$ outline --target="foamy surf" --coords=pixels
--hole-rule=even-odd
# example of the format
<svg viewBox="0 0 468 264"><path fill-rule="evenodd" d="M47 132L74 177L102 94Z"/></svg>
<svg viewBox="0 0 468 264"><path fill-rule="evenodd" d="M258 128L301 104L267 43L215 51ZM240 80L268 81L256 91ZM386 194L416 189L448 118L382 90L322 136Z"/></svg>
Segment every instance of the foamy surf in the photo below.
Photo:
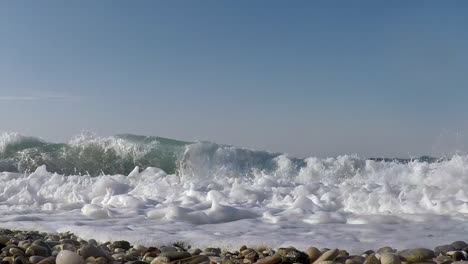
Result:
<svg viewBox="0 0 468 264"><path fill-rule="evenodd" d="M306 247L313 245L324 247L340 247L358 251L385 245L400 245L404 247L424 246L429 247L457 240L468 227L468 196L466 192L468 181L468 156L455 156L450 159L433 162L420 161L396 162L368 160L352 156L342 156L324 159L320 158L295 159L285 155L242 149L210 143L178 144L176 148L165 146L164 152L178 153L174 161L178 169L173 173L168 173L162 169L149 166L144 169L136 166L127 174L99 175L66 175L49 171L46 165L40 165L32 172L0 172L0 226L7 228L36 229L46 231L71 231L84 238L97 238L103 241L121 239L144 245L181 241L197 246L214 246L237 247L242 244L257 245ZM141 142L130 147L128 142L108 139L87 139L83 142L75 141L67 145L93 144L97 146L106 146L120 157L127 157L130 152L136 160L155 150L158 143L154 139L151 147L145 149ZM2 149L8 149L8 144L16 144L25 139L15 135Z"/></svg>

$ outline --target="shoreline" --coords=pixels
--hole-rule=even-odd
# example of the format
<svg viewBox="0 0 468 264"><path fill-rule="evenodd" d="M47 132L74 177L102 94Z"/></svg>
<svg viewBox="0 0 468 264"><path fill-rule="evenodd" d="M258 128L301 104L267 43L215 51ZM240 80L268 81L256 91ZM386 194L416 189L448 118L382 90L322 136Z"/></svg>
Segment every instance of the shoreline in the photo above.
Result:
<svg viewBox="0 0 468 264"><path fill-rule="evenodd" d="M345 249L316 248L312 246L303 251L291 247L271 248L264 246L250 247L242 246L236 250L229 251L222 248L209 247L205 248L192 248L188 243L178 242L162 246L150 246L134 245L124 240L115 241L99 242L94 239L84 240L69 232L59 233L50 233L35 231L27 231L4 229L0 229L0 235L1 263L18 264L92 264L122 263L135 264L202 264L275 264L284 263L291 264L295 263L310 264L391 264L414 263L428 263L445 264L468 260L468 244L463 241L456 241L447 245L441 245L433 249L421 248L405 249L401 248L397 249L390 246L367 250L358 254L352 255Z"/></svg>

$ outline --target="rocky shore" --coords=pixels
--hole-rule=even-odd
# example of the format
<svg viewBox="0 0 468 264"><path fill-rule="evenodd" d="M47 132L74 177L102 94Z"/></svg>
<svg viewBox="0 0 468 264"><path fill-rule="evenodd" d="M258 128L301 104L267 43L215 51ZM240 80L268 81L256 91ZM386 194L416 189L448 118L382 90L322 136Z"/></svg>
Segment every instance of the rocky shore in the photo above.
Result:
<svg viewBox="0 0 468 264"><path fill-rule="evenodd" d="M468 264L468 244L463 241L456 241L447 245L442 245L432 249L423 248L405 249L398 250L391 247L385 247L369 250L353 256L343 249L319 249L315 247L310 247L304 252L291 247L274 249L265 247L249 248L244 246L234 251L227 251L220 248L211 248L197 249L181 243L157 247L147 247L139 245L132 245L126 241L116 241L100 243L93 239L86 241L70 233L47 234L35 231L21 231L2 229L0 233L0 264L139 264L275 264L403 264L407 263L416 264Z"/></svg>

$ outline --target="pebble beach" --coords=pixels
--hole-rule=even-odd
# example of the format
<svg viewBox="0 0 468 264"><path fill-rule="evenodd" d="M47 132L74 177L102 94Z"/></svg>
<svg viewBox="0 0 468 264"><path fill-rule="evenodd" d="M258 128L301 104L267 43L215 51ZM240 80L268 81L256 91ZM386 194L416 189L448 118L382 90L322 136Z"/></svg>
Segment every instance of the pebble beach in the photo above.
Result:
<svg viewBox="0 0 468 264"><path fill-rule="evenodd" d="M99 242L94 239L84 240L69 232L63 233L49 233L34 231L22 231L6 229L0 229L1 264L170 264L278 264L282 263L293 264L403 264L407 263L446 264L468 264L468 244L463 241L456 241L452 243L438 246L433 249L425 248L414 248L406 249L387 246L362 252L358 254L351 254L345 249L308 247L304 252L293 247L271 248L261 246L257 247L242 246L238 249L229 251L222 248L211 247L205 248L193 248L187 244L180 242L169 245L154 247L150 246L134 245L125 240L115 241Z"/></svg>

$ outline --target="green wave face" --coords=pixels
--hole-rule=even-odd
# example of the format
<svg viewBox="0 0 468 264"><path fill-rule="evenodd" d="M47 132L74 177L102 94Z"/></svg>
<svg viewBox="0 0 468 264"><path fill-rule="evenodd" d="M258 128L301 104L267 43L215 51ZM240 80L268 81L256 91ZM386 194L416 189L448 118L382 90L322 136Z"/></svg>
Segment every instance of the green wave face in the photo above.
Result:
<svg viewBox="0 0 468 264"><path fill-rule="evenodd" d="M46 165L48 171L67 175L74 174L88 174L93 176L103 174L129 174L137 165L143 168L150 167L158 167L169 173L175 173L177 168L177 162L180 156L190 142L181 141L158 137L150 137L126 134L105 138L99 138L87 135L83 135L74 139L67 144L46 142L36 138L19 136L15 137L9 142L4 142L3 150L0 154L0 171L16 171L23 172L34 171L38 166Z"/></svg>

